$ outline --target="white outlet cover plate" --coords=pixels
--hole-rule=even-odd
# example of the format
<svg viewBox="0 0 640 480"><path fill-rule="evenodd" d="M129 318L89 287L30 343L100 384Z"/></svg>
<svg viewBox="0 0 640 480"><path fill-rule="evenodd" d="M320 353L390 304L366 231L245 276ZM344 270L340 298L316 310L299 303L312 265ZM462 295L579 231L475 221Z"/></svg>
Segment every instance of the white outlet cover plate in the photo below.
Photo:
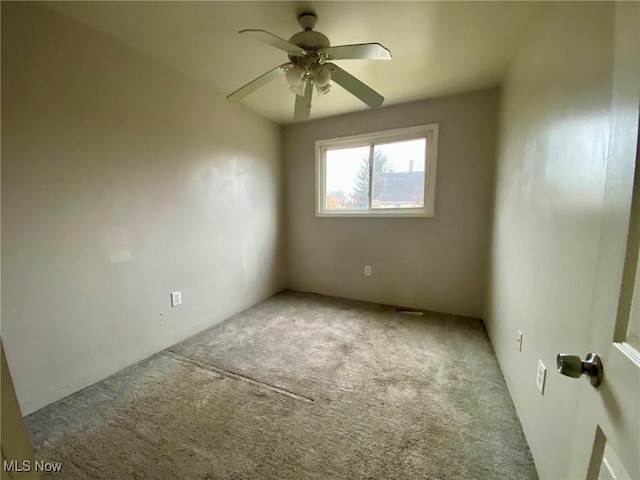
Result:
<svg viewBox="0 0 640 480"><path fill-rule="evenodd" d="M372 275L372 271L371 266L365 266L364 269L364 275L366 276L370 276Z"/></svg>
<svg viewBox="0 0 640 480"><path fill-rule="evenodd" d="M546 374L547 370L541 360L539 360L538 363L536 382L539 391L540 391L541 395L544 395L544 392L546 380Z"/></svg>
<svg viewBox="0 0 640 480"><path fill-rule="evenodd" d="M521 352L522 350L522 345L523 335L521 330L518 330L517 335L516 344L516 348L518 352Z"/></svg>
<svg viewBox="0 0 640 480"><path fill-rule="evenodd" d="M171 303L172 307L175 307L182 304L182 300L181 293L180 291L174 291L176 292L171 292Z"/></svg>

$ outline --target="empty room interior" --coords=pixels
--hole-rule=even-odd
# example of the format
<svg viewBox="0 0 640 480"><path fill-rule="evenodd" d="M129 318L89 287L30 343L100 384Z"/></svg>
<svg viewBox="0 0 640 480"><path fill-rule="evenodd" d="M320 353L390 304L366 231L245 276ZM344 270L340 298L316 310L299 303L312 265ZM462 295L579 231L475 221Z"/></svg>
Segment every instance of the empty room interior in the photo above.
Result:
<svg viewBox="0 0 640 480"><path fill-rule="evenodd" d="M640 87L640 2L11 2L1 2L1 201L2 479L577 479L640 478L640 254L640 181L636 181Z"/></svg>

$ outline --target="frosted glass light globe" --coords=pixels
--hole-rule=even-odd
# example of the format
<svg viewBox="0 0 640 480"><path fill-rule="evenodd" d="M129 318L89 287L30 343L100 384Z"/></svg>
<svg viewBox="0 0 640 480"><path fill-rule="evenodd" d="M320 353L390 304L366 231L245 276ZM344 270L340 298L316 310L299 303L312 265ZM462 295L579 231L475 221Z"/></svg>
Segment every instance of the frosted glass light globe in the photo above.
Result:
<svg viewBox="0 0 640 480"><path fill-rule="evenodd" d="M305 69L301 65L297 64L287 70L285 74L286 79L289 84L293 87L297 87L301 85L303 77L305 73Z"/></svg>
<svg viewBox="0 0 640 480"><path fill-rule="evenodd" d="M331 71L326 65L318 63L312 67L311 71L311 75L313 78L314 82L317 86L322 87L328 84L331 79Z"/></svg>

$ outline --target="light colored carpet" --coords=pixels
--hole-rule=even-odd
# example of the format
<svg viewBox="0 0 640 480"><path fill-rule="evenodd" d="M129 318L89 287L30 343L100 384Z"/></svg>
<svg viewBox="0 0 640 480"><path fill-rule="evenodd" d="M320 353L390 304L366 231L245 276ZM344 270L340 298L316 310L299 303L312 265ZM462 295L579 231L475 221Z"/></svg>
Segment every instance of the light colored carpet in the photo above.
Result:
<svg viewBox="0 0 640 480"><path fill-rule="evenodd" d="M46 478L97 479L537 479L535 467L484 328L479 320L425 312L424 317L398 314L393 307L286 291L107 379L26 417L39 459L64 462L63 472Z"/></svg>

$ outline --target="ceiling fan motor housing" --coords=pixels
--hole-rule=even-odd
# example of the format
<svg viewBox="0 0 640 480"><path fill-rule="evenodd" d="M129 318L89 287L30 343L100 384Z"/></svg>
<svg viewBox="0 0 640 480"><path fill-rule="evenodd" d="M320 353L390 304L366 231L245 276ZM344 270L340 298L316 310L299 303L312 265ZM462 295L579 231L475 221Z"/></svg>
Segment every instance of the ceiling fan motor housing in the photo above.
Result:
<svg viewBox="0 0 640 480"><path fill-rule="evenodd" d="M318 49L330 47L330 40L322 33L310 30L295 33L288 41L302 48L307 52L314 53L318 51Z"/></svg>

